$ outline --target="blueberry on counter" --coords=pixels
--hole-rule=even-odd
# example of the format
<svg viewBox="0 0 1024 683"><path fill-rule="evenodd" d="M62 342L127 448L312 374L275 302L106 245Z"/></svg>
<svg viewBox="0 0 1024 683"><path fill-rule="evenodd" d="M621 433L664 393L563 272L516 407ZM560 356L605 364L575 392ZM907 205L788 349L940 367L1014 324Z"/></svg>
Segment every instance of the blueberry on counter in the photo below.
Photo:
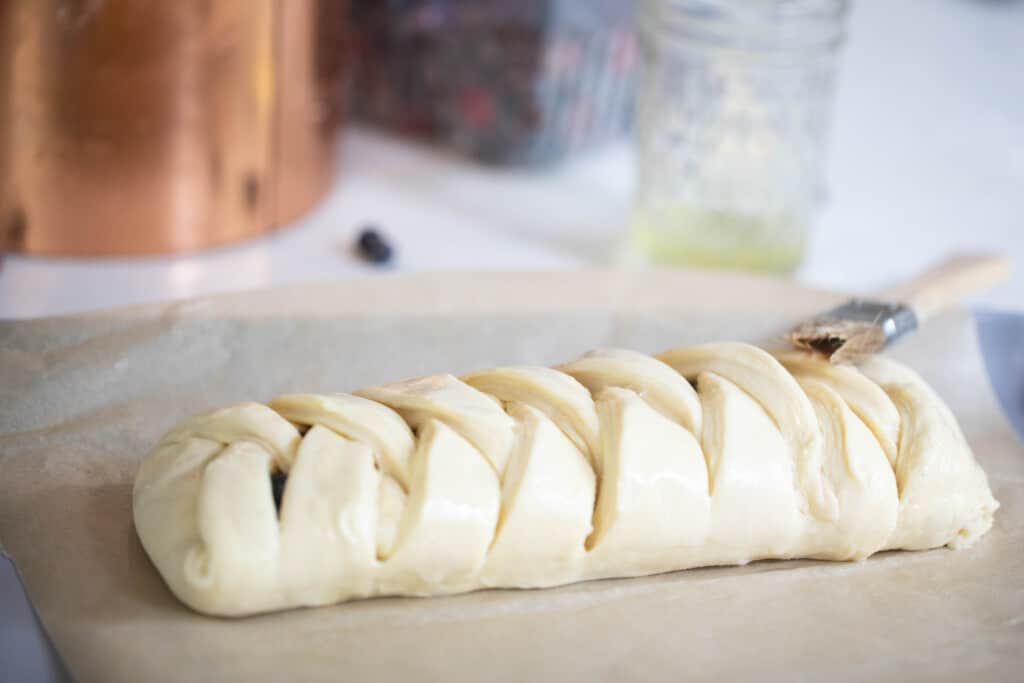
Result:
<svg viewBox="0 0 1024 683"><path fill-rule="evenodd" d="M379 231L371 227L363 229L359 234L356 245L359 256L365 260L377 264L384 264L390 262L393 256L393 249L389 242L383 237Z"/></svg>

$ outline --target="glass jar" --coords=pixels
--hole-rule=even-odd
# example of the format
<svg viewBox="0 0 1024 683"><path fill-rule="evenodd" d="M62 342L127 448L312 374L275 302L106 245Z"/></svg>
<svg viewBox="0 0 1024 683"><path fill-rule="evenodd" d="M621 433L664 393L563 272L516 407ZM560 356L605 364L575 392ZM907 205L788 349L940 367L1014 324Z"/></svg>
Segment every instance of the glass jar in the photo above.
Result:
<svg viewBox="0 0 1024 683"><path fill-rule="evenodd" d="M496 165L534 166L557 162L626 135L631 120L636 52L632 0L394 0L354 0L352 17L358 62L353 103L356 116L372 124L443 146L472 159Z"/></svg>
<svg viewBox="0 0 1024 683"><path fill-rule="evenodd" d="M847 0L642 0L639 10L640 60L636 118L637 186L632 223L632 247L647 261L672 265L718 266L785 272L793 270L801 260L812 213L822 193L823 160L838 50L843 37Z"/></svg>

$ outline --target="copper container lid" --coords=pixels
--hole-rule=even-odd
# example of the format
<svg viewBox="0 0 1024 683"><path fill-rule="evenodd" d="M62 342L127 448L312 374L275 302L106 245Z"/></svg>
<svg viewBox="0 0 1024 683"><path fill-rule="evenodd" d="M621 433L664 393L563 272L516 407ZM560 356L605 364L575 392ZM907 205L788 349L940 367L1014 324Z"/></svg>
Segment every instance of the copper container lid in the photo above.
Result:
<svg viewBox="0 0 1024 683"><path fill-rule="evenodd" d="M302 214L329 189L335 167L334 151L342 117L344 2L321 0L0 0L0 248L43 254L80 255L124 255L189 250L264 233Z"/></svg>

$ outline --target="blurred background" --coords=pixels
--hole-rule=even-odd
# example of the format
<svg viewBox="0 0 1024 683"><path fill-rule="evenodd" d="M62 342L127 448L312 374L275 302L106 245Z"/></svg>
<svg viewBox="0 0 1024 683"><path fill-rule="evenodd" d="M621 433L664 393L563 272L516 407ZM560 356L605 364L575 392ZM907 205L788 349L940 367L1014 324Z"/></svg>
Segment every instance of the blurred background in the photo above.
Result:
<svg viewBox="0 0 1024 683"><path fill-rule="evenodd" d="M441 268L558 269L588 267L708 267L772 273L821 287L869 292L959 249L993 250L1024 260L1024 2L986 0L377 0L0 0L0 317L30 317L315 279ZM1024 274L979 301L982 306L1024 310Z"/></svg>

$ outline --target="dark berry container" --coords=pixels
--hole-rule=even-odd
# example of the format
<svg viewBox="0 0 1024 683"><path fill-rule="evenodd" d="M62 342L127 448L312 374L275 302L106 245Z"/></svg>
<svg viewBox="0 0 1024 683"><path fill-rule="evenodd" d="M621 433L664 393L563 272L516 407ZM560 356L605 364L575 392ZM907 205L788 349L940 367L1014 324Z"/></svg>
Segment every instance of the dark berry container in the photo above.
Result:
<svg viewBox="0 0 1024 683"><path fill-rule="evenodd" d="M631 119L636 52L632 0L353 0L352 7L355 44L358 60L352 106L358 119L443 145L474 159L494 164L535 165L556 162L581 151L621 137L627 130Z"/></svg>

